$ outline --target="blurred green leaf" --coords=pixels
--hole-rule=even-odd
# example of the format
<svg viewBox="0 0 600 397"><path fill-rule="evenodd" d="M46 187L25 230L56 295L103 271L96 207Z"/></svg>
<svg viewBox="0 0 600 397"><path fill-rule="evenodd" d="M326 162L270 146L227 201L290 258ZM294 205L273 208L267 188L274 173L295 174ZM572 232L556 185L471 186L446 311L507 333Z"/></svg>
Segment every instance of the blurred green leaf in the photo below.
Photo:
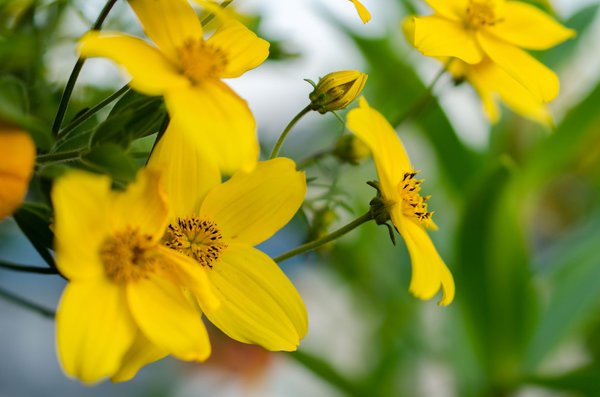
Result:
<svg viewBox="0 0 600 397"><path fill-rule="evenodd" d="M50 227L51 221L51 209L43 205L32 203L26 203L14 213L13 216L18 226L32 244L36 250L49 266L56 268L53 258L49 251L53 246L54 235Z"/></svg>
<svg viewBox="0 0 600 397"><path fill-rule="evenodd" d="M541 377L533 377L527 380L527 383L545 387L546 388L581 393L587 397L596 397L600 396L600 363L594 363L574 370L561 375Z"/></svg>
<svg viewBox="0 0 600 397"><path fill-rule="evenodd" d="M138 167L134 159L127 155L123 148L115 144L110 143L92 148L91 151L82 158L82 163L89 168L95 171L110 174L115 180L119 181L128 182L133 180L137 172Z"/></svg>

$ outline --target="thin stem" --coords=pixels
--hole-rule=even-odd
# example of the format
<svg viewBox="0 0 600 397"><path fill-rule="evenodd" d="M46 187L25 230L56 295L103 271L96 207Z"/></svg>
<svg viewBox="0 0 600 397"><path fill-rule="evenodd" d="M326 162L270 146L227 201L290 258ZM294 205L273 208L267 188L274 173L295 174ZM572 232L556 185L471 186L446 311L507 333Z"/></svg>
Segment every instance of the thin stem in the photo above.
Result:
<svg viewBox="0 0 600 397"><path fill-rule="evenodd" d="M310 166L314 163L331 154L332 154L333 150L334 149L326 149L328 150L324 150L317 152L310 156L299 162L297 168L301 170L306 168Z"/></svg>
<svg viewBox="0 0 600 397"><path fill-rule="evenodd" d="M215 16L215 13L212 13L207 16L201 21L201 25L204 27L205 26L213 20ZM224 9L225 8L230 5L233 1L234 0L225 0L220 4L220 8Z"/></svg>
<svg viewBox="0 0 600 397"><path fill-rule="evenodd" d="M296 123L306 114L311 111L311 104L309 104L296 115L288 124L282 132L277 141L273 149L269 158L272 159L278 156L281 147L287 136Z"/></svg>
<svg viewBox="0 0 600 397"><path fill-rule="evenodd" d="M37 156L36 161L39 164L57 163L70 161L80 159L82 155L84 155L87 151L87 149L79 150L75 150L63 152L42 154Z"/></svg>
<svg viewBox="0 0 600 397"><path fill-rule="evenodd" d="M22 307L29 309L45 317L50 318L55 318L55 311L51 310L29 301L14 294L1 288L0 289L0 298L4 298L4 299Z"/></svg>
<svg viewBox="0 0 600 397"><path fill-rule="evenodd" d="M90 118L99 111L118 98L127 93L130 89L129 85L125 85L117 91L112 94L95 106L89 109L82 113L73 120L66 126L58 132L58 137L64 137Z"/></svg>
<svg viewBox="0 0 600 397"><path fill-rule="evenodd" d="M325 244L342 236L361 225L373 219L372 213L367 212L341 228L329 234L318 239L299 246L273 259L276 262L280 262L303 253L311 251Z"/></svg>
<svg viewBox="0 0 600 397"><path fill-rule="evenodd" d="M77 61L66 84L55 118L52 128L52 132L57 135L62 125L74 87L85 62L85 58L80 57ZM91 29L92 30L99 30L113 7L116 4L117 0L108 0Z"/></svg>
<svg viewBox="0 0 600 397"><path fill-rule="evenodd" d="M452 58L446 62L442 68L436 75L430 84L426 87L426 91L420 99L403 115L396 121L396 125L402 124L405 121L411 118L418 116L423 109L425 109L430 102L433 96L433 90L441 78L445 73L450 65L454 60L454 58Z"/></svg>
<svg viewBox="0 0 600 397"><path fill-rule="evenodd" d="M41 274L51 274L53 275L58 274L57 270L52 268L46 268L20 265L11 263L10 262L0 261L0 268L16 271L23 272Z"/></svg>

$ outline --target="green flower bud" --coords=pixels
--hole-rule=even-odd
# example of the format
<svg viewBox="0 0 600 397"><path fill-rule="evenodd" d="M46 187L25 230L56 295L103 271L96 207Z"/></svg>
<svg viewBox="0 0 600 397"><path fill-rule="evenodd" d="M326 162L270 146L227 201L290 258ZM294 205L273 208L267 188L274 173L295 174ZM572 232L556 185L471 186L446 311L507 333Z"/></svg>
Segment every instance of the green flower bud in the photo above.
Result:
<svg viewBox="0 0 600 397"><path fill-rule="evenodd" d="M333 72L320 79L314 90L309 96L312 109L322 114L331 111L343 109L346 107L359 96L366 82L368 76L361 72L354 70Z"/></svg>
<svg viewBox="0 0 600 397"><path fill-rule="evenodd" d="M342 162L357 165L363 160L370 156L370 148L360 139L353 135L343 135L338 140L333 151L334 156Z"/></svg>

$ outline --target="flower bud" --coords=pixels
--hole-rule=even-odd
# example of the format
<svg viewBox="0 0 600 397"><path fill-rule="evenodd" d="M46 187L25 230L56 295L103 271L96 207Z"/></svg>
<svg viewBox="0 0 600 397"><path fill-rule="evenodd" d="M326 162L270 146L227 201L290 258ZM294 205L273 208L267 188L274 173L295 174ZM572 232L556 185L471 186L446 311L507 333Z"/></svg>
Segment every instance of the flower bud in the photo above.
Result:
<svg viewBox="0 0 600 397"><path fill-rule="evenodd" d="M341 71L330 73L320 79L314 90L309 96L311 103L311 108L322 114L331 111L343 109L356 99L361 92L366 82L368 76L361 72L353 70Z"/></svg>
<svg viewBox="0 0 600 397"><path fill-rule="evenodd" d="M367 158L370 154L370 149L366 144L354 135L343 135L338 140L333 151L334 156L342 162L357 165L363 160Z"/></svg>
<svg viewBox="0 0 600 397"><path fill-rule="evenodd" d="M36 149L32 139L28 133L17 128L0 124L0 220L12 214L21 204L25 197L32 174L33 167L35 162Z"/></svg>

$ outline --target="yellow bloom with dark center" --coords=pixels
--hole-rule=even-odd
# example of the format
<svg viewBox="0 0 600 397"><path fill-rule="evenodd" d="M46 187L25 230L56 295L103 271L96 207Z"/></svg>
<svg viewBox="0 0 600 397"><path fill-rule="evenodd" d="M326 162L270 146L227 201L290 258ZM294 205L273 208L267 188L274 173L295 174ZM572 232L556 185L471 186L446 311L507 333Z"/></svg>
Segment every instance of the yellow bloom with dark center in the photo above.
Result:
<svg viewBox="0 0 600 397"><path fill-rule="evenodd" d="M522 49L544 50L552 47L574 36L576 32L563 26L534 6L518 1L494 0L425 0L435 11L433 16L421 17L414 17L414 28L413 45L425 55L436 57L454 57L473 65L489 59L533 95L537 102L544 103L551 101L559 94L559 80L555 73Z"/></svg>
<svg viewBox="0 0 600 397"><path fill-rule="evenodd" d="M56 317L58 353L64 372L86 383L92 383L107 377L120 381L131 379L141 366L170 354L182 360L204 361L211 353L208 336L195 300L190 297L191 292L202 299L205 307L218 306L218 301L212 293L206 277L193 260L163 246L161 240L168 222L169 211L164 193L159 186L159 175L147 169L123 192L112 191L110 178L74 170L56 181L51 194L55 212L55 244L57 267L69 281L62 295Z"/></svg>
<svg viewBox="0 0 600 397"><path fill-rule="evenodd" d="M356 9L357 13L358 13L361 20L364 24L368 23L371 19L371 15L367 8L359 1L357 0L350 0L353 4Z"/></svg>
<svg viewBox="0 0 600 397"><path fill-rule="evenodd" d="M0 125L0 220L12 214L22 203L28 190L29 182L32 176L35 162L36 149L33 141L28 133L19 129L12 127Z"/></svg>
<svg viewBox="0 0 600 397"><path fill-rule="evenodd" d="M107 57L123 67L131 77L130 86L146 95L163 95L171 119L178 119L181 126L176 132L193 137L188 141L208 159L216 163L224 173L230 174L241 168L250 170L256 162L259 149L256 134L256 123L246 103L220 79L238 77L247 71L260 65L268 56L269 43L257 36L238 21L226 18L221 27L208 39L204 39L202 26L192 6L186 0L129 0L130 4L141 22L146 33L157 46L151 45L138 38L118 33L90 32L80 40L80 54L85 57Z"/></svg>
<svg viewBox="0 0 600 397"><path fill-rule="evenodd" d="M365 142L371 150L374 159L384 203L394 225L403 238L410 254L412 265L412 275L409 289L417 298L430 299L442 288L443 294L439 304L448 305L454 299L455 287L452 275L441 258L425 230L438 228L432 220L433 212L429 211L427 204L428 196L423 197L420 192L422 180L416 179L416 172L412 166L401 141L392 127L381 114L369 106L362 96L359 100L359 108L352 109L347 115L347 128Z"/></svg>
<svg viewBox="0 0 600 397"><path fill-rule="evenodd" d="M307 314L302 299L290 281L271 258L254 247L269 238L289 221L301 206L306 192L305 173L296 171L294 162L284 157L258 163L252 172L239 171L222 184L218 170L204 163L202 158L194 154L185 141L173 139L174 134L167 134L159 142L150 159L149 166L168 170L169 175L181 174L179 178L165 181L165 188L172 204L170 220L162 241L165 246L194 260L198 271L204 274L219 302L219 306L207 307L201 298L198 304L208 319L230 337L242 342L260 345L269 350L294 351L307 331ZM175 123L168 128L178 128Z"/></svg>

